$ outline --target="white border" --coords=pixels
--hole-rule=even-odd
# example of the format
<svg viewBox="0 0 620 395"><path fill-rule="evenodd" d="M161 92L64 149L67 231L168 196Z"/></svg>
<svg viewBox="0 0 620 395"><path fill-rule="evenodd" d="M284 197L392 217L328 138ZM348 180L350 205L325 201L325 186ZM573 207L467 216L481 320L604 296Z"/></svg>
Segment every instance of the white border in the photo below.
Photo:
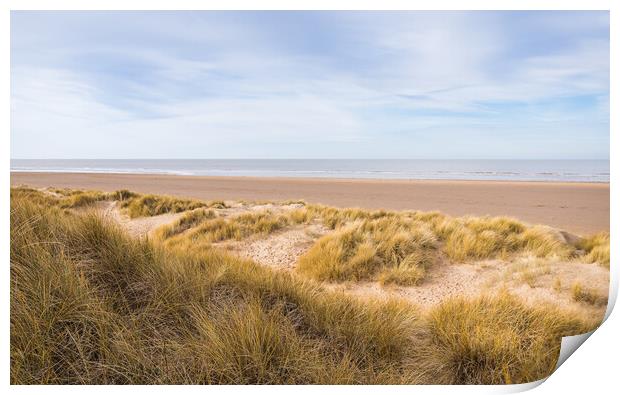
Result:
<svg viewBox="0 0 620 395"><path fill-rule="evenodd" d="M8 1L2 2L2 12L0 18L0 44L4 60L0 65L3 93L0 97L0 118L2 125L0 136L0 160L4 170L0 175L4 192L1 198L0 217L2 237L0 250L5 259L5 264L1 273L4 295L0 304L4 321L1 346L3 383L8 386L10 365L9 352L9 209L10 161L10 10L102 10L106 9L121 10L151 9L164 10L197 10L201 9L228 10L258 9L327 10L357 9L366 10L548 10L556 9L571 10L611 10L611 70L619 70L618 54L618 28L619 18L616 14L620 8L618 2L597 0L584 1L572 0L557 1L545 0L507 0L503 1L475 0L462 1L452 0L416 1L411 0L355 1L322 0L304 1L265 0L260 2L247 0L234 0L226 2L191 0L166 1L162 0L140 1L120 0L94 1L58 0L53 2L41 0ZM573 356L541 386L535 389L536 393L608 393L617 386L618 336L620 332L620 320L615 312ZM99 386L57 386L37 387L11 386L9 390L16 393L67 393L87 391L94 393L125 392L140 393L170 391L236 393L242 391L286 394L291 388L280 386L261 387L223 386L206 388L198 386L131 386L121 387ZM301 394L318 391L361 394L382 391L409 393L413 391L420 393L443 393L447 390L454 393L511 393L531 388L536 385L513 386L459 387L425 386L410 387L406 386L296 386L294 391ZM617 244L620 223L615 203L620 197L618 186L614 181L611 186L612 279L610 301L614 301L618 288L618 264L613 246ZM617 134L612 132L610 138L611 153L610 158L611 180L619 173L620 160L615 155L620 143ZM619 79L611 72L610 108L615 108ZM617 131L617 115L611 111L610 131Z"/></svg>

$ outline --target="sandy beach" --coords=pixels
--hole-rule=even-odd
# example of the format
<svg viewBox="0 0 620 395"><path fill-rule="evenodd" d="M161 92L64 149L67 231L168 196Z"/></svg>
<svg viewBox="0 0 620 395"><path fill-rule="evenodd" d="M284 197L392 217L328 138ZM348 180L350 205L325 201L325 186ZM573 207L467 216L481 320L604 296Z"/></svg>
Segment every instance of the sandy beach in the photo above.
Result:
<svg viewBox="0 0 620 395"><path fill-rule="evenodd" d="M278 200L297 199L341 207L359 207L372 209L417 210L438 210L453 216L469 215L503 215L512 216L527 222L545 224L579 234L588 234L609 229L609 184L595 183L509 182L491 181L376 180L226 177L121 174L63 173L11 173L11 184L39 187L62 187L111 191L119 189L129 189L137 192L162 194L203 199L248 200Z"/></svg>

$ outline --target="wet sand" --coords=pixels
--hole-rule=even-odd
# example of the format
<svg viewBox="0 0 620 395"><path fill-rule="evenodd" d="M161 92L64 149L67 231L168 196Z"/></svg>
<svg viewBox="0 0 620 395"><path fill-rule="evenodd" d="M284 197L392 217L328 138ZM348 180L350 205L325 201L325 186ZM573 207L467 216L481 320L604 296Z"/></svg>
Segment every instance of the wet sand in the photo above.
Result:
<svg viewBox="0 0 620 395"><path fill-rule="evenodd" d="M608 184L594 183L516 182L487 181L399 180L318 179L294 178L215 177L163 175L127 174L58 173L17 173L11 172L11 184L38 187L49 187L91 189L106 191L125 189L143 193L164 194L210 200L214 199L233 200L277 200L300 199L313 203L320 203L341 207L359 207L372 209L417 210L437 210L453 216L470 215L508 215L530 223L541 223L579 234L588 234L609 229L610 190Z"/></svg>

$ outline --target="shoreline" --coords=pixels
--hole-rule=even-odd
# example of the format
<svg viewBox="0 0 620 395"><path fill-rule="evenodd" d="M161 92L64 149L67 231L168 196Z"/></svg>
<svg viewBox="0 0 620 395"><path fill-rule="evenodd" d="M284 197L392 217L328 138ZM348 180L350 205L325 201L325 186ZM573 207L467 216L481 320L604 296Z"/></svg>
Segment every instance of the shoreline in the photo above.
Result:
<svg viewBox="0 0 620 395"><path fill-rule="evenodd" d="M431 180L348 178L220 176L175 175L165 174L45 172L11 172L11 185L27 185L35 187L48 187L90 189L108 191L127 189L142 193L166 194L175 196L209 200L272 200L277 201L296 199L340 207L358 207L370 209L440 211L453 216L474 215L511 216L523 221L548 225L579 234L589 234L609 229L610 184L601 182L449 180Z"/></svg>

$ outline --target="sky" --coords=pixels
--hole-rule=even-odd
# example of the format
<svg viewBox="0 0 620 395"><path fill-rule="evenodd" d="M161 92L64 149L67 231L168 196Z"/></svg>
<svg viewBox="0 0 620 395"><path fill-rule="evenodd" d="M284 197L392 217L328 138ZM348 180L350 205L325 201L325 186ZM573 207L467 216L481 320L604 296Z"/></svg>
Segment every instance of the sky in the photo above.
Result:
<svg viewBox="0 0 620 395"><path fill-rule="evenodd" d="M226 12L204 11L170 12L125 11L121 12L11 11L11 158L408 158L437 159L609 159L609 15L608 11L492 12Z"/></svg>

